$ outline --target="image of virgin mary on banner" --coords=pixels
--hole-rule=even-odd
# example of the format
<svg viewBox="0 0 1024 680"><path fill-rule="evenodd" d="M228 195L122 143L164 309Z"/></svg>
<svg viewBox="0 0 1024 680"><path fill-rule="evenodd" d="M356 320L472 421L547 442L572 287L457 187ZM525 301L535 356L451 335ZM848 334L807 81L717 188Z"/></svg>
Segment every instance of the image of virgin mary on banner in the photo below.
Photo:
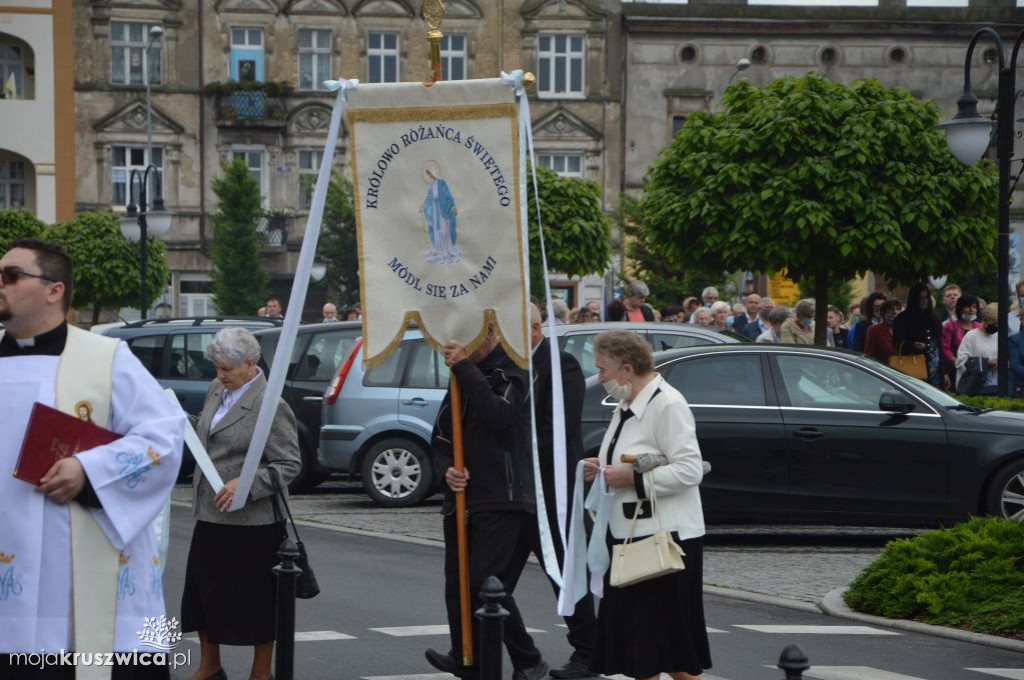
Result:
<svg viewBox="0 0 1024 680"><path fill-rule="evenodd" d="M415 320L430 344L438 349L452 339L472 351L484 338L488 321L492 321L508 355L525 368L529 358L525 230L521 216L520 156L515 94L507 84L495 80L443 81L427 86L417 83L364 85L348 93L348 115L362 289L364 358L368 367L382 362L399 342L408 323Z"/></svg>

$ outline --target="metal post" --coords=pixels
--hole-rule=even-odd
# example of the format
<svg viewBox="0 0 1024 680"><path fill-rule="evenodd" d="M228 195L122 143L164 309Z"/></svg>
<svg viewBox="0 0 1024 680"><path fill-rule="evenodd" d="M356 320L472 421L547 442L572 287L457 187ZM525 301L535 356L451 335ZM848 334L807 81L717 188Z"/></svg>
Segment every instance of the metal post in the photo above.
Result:
<svg viewBox="0 0 1024 680"><path fill-rule="evenodd" d="M801 680L803 677L803 671L807 670L811 667L807 657L803 651L795 644L791 644L782 651L777 667L785 671L785 680Z"/></svg>
<svg viewBox="0 0 1024 680"><path fill-rule="evenodd" d="M141 319L147 319L148 301L147 278L147 270L148 248L146 212L143 210L139 212L138 222L140 229L140 261L141 283L140 291L141 303Z"/></svg>
<svg viewBox="0 0 1024 680"><path fill-rule="evenodd" d="M998 360L997 375L998 383L997 392L999 396L1008 396L1008 355L1009 283L1009 248L1011 173L1011 165L1014 149L1013 127L1014 123L1015 95L1014 72L1011 66L1000 69L997 109L997 152L999 183L998 198L997 262L998 306L997 356Z"/></svg>
<svg viewBox="0 0 1024 680"><path fill-rule="evenodd" d="M491 575L485 580L480 595L484 602L483 606L474 613L481 623L480 648L480 680L502 680L502 651L503 623L510 613L500 605L506 595L503 585L499 579Z"/></svg>
<svg viewBox="0 0 1024 680"><path fill-rule="evenodd" d="M276 642L274 676L277 680L293 680L294 661L295 609L296 578L303 572L295 563L300 554L293 540L288 536L277 552L282 562L273 568L277 582L277 591L275 636Z"/></svg>

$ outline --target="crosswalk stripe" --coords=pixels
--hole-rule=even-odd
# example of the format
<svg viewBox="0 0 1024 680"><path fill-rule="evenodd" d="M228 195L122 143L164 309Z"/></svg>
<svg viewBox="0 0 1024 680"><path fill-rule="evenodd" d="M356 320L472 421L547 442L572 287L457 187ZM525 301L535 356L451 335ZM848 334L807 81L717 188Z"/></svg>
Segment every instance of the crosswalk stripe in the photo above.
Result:
<svg viewBox="0 0 1024 680"><path fill-rule="evenodd" d="M445 635L449 634L449 629L447 624L441 624L439 625L405 626L397 627L369 628L369 630L391 636L396 637L427 636L436 635ZM527 633L545 633L546 631L539 629L531 628L527 628Z"/></svg>
<svg viewBox="0 0 1024 680"><path fill-rule="evenodd" d="M324 630L322 631L315 631L299 632L295 633L295 642L316 641L350 640L358 638L354 636L330 630Z"/></svg>
<svg viewBox="0 0 1024 680"><path fill-rule="evenodd" d="M447 673L429 673L427 674L411 674L401 675L379 676L365 676L360 680L451 680L456 677Z"/></svg>
<svg viewBox="0 0 1024 680"><path fill-rule="evenodd" d="M814 666L804 673L804 677L819 680L927 680L916 676L912 676L891 672L870 667L856 666ZM766 666L770 668L776 668L773 666Z"/></svg>
<svg viewBox="0 0 1024 680"><path fill-rule="evenodd" d="M710 634L717 633L728 633L729 631L724 630L710 627L706 627L706 631ZM556 624L556 627L563 628L568 628L567 624Z"/></svg>
<svg viewBox="0 0 1024 680"><path fill-rule="evenodd" d="M864 626L844 625L749 625L735 624L734 627L741 628L763 633L778 634L813 634L836 635L902 635L897 632Z"/></svg>
<svg viewBox="0 0 1024 680"><path fill-rule="evenodd" d="M987 668L967 668L964 670L967 670L1013 680L1024 680L1024 669L1009 669Z"/></svg>
<svg viewBox="0 0 1024 680"><path fill-rule="evenodd" d="M630 676L622 675L614 675L612 676L607 676L607 680L636 680ZM728 680L725 678L705 673L700 676L703 680ZM659 680L671 680L670 676L666 674L662 674L659 678ZM601 676L597 676L599 680L600 680Z"/></svg>

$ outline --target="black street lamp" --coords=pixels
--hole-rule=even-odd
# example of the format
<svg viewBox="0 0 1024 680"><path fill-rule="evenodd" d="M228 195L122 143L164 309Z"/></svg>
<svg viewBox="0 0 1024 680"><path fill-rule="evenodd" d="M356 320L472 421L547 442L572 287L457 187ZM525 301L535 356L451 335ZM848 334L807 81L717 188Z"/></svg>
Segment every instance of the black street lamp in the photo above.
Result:
<svg viewBox="0 0 1024 680"><path fill-rule="evenodd" d="M152 170L157 180L156 185L160 187L159 176L160 171L150 163L143 171L132 169L129 176L128 189L131 201L136 179L140 179L139 196L139 204L130 201L120 221L121 230L124 236L133 242L140 241L140 269L141 273L140 304L141 318L146 320L148 309L147 272L149 231L155 237L163 236L170 228L172 213L165 209L163 199L158 194L153 200L153 209L147 211L147 188L149 184L149 175Z"/></svg>
<svg viewBox="0 0 1024 680"><path fill-rule="evenodd" d="M1013 123L1016 100L1015 73L1018 54L1024 38L1024 30L1017 36L1008 66L1005 60L1005 45L998 32L989 26L976 31L969 44L965 62L964 91L958 101L958 111L953 119L941 123L951 150L955 157L966 165L977 162L990 144L993 123L996 128L996 146L998 165L997 268L999 317L997 341L998 345L998 395L1007 397L1008 379L1009 257L1009 218L1010 196L1015 182L1011 175L1011 163L1014 151ZM971 89L971 62L974 49L978 41L985 36L990 37L997 45L999 72L995 122L981 116L977 107L978 101Z"/></svg>

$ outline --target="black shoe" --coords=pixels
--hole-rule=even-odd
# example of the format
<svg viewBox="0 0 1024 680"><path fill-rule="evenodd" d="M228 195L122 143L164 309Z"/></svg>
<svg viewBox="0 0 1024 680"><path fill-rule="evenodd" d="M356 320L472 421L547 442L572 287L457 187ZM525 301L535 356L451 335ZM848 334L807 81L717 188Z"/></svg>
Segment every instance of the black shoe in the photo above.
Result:
<svg viewBox="0 0 1024 680"><path fill-rule="evenodd" d="M476 668L464 666L458 663L456 659L449 654L443 654L432 649L428 649L425 653L425 659L436 669L448 673L465 680L476 680Z"/></svg>
<svg viewBox="0 0 1024 680"><path fill-rule="evenodd" d="M547 663L541 660L537 665L531 668L521 669L517 670L513 673L512 680L542 680L548 675L549 667Z"/></svg>
<svg viewBox="0 0 1024 680"><path fill-rule="evenodd" d="M597 677L595 673L590 670L587 664L577 661L570 660L565 664L558 668L551 669L549 673L550 677L560 680L573 680L587 678Z"/></svg>

